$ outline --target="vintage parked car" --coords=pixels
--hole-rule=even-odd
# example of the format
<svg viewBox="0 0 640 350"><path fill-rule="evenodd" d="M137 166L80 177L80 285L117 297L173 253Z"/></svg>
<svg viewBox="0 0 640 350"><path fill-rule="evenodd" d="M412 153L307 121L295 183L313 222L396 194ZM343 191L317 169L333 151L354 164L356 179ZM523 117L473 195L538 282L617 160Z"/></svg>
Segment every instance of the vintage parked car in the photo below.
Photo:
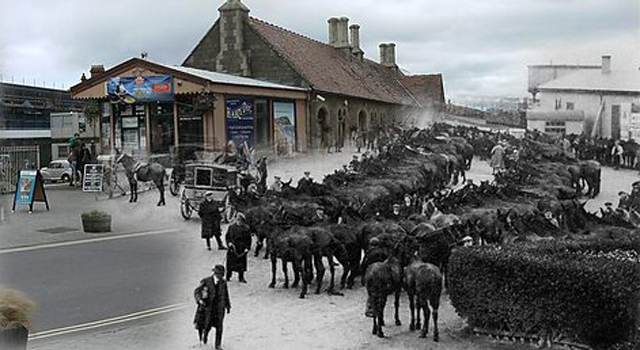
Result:
<svg viewBox="0 0 640 350"><path fill-rule="evenodd" d="M40 171L45 181L52 182L62 181L63 182L69 182L71 178L72 174L72 168L70 163L66 160L57 160L50 162L48 167L41 168Z"/></svg>

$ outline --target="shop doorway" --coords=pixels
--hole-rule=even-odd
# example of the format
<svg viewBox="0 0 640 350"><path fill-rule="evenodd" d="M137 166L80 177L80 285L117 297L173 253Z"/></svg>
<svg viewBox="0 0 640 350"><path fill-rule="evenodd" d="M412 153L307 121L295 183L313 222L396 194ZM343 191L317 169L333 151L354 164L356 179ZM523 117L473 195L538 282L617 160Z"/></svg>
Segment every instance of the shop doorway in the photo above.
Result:
<svg viewBox="0 0 640 350"><path fill-rule="evenodd" d="M182 146L184 145L204 147L204 124L203 111L198 111L194 110L194 107L191 101L186 101L182 102L178 102L178 144Z"/></svg>
<svg viewBox="0 0 640 350"><path fill-rule="evenodd" d="M269 100L265 99L257 99L255 103L256 112L255 119L255 135L256 149L265 150L269 149L271 144L271 124L270 111Z"/></svg>
<svg viewBox="0 0 640 350"><path fill-rule="evenodd" d="M363 110L359 112L358 119L358 131L361 133L365 132L367 128L367 115L365 111Z"/></svg>
<svg viewBox="0 0 640 350"><path fill-rule="evenodd" d="M315 143L316 148L322 148L328 146L328 114L326 109L322 108L318 111L317 118L315 128L315 135L314 139L317 140Z"/></svg>
<svg viewBox="0 0 640 350"><path fill-rule="evenodd" d="M150 105L150 120L151 128L150 132L151 136L151 154L169 154L174 143L174 128L173 107L173 103L159 103Z"/></svg>

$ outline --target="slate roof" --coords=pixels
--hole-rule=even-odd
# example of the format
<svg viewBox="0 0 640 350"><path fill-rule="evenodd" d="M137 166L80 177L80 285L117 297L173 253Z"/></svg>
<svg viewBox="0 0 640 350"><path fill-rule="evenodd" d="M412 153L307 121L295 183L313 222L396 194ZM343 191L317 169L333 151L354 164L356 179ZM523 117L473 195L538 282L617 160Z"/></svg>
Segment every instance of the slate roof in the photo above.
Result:
<svg viewBox="0 0 640 350"><path fill-rule="evenodd" d="M559 78L548 82L539 86L539 90L573 90L596 91L623 92L635 92L640 93L640 70L614 70L607 74L603 74L600 70L581 70L562 76Z"/></svg>
<svg viewBox="0 0 640 350"><path fill-rule="evenodd" d="M422 78L414 80L409 79L398 70L391 69L366 58L362 61L358 60L355 56L347 55L331 46L250 16L249 23L250 27L261 37L309 83L314 90L397 104L420 106L420 100L431 95L439 95L442 89L441 79ZM421 91L412 91L420 80L430 84L429 88L421 87L429 93ZM439 79L439 84L433 82ZM410 82L407 87L404 83Z"/></svg>
<svg viewBox="0 0 640 350"><path fill-rule="evenodd" d="M433 74L429 75L422 75L406 76L401 80L403 85L407 88L420 103L421 105L426 106L434 102L444 103L445 99L442 75L440 74Z"/></svg>

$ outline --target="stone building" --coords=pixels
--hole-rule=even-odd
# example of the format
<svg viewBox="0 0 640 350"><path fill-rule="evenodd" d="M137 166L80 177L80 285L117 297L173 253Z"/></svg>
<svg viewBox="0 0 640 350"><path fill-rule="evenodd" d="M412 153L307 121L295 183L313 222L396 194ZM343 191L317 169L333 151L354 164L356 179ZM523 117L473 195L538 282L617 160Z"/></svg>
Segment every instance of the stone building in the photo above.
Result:
<svg viewBox="0 0 640 350"><path fill-rule="evenodd" d="M222 151L231 140L239 147L245 142L262 154L288 155L317 148L346 146L349 138L358 134L373 140L380 129L400 124L426 126L443 110L445 100L441 74L406 76L397 65L395 43L380 44L380 63L366 58L360 46L359 25L349 25L347 17L329 19L329 43L324 43L249 16L249 9L239 0L229 0L219 8L218 19L179 67L137 58L130 59L106 70L100 65L93 66L89 76L70 89L74 98L100 101L103 110L100 124L101 148L105 152L122 149L142 157L169 153L181 144L197 144L208 150Z"/></svg>
<svg viewBox="0 0 640 350"><path fill-rule="evenodd" d="M307 140L309 149L329 145L343 145L349 136L357 132L364 134L399 123L427 125L443 108L445 99L441 74L410 76L403 74L396 61L396 46L393 42L380 44L380 61L376 62L367 58L360 46L360 26L356 24L349 26L349 19L345 17L328 19L329 41L325 43L249 16L250 10L239 0L228 0L219 10L220 16L184 61L183 66L237 75L306 89L311 93L307 106Z"/></svg>

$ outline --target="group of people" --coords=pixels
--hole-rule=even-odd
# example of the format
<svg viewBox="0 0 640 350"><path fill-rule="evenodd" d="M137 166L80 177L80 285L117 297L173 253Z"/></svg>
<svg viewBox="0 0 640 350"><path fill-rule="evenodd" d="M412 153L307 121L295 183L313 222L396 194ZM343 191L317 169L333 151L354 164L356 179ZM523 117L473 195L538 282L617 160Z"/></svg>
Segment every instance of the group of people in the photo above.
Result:
<svg viewBox="0 0 640 350"><path fill-rule="evenodd" d="M92 163L92 153L87 147L86 143L80 139L80 135L76 133L68 140L69 152L68 161L70 164L72 169L72 173L70 177L70 186L74 186L76 182L81 183L84 175L84 165Z"/></svg>
<svg viewBox="0 0 640 350"><path fill-rule="evenodd" d="M194 292L197 307L194 324L198 332L200 342L207 345L209 332L216 327L215 349L221 349L224 315L230 312L231 307L228 289L226 282L231 280L233 273L237 272L239 282L246 283L245 273L247 269L247 257L251 244L251 234L244 213L236 212L227 229L225 239L227 246L221 240L222 232L221 226L223 207L215 200L213 191L207 191L205 195L205 199L200 205L198 213L202 220L201 237L206 241L207 249L211 251L211 239L215 238L219 250L226 250L226 265L214 265L212 276L202 279Z"/></svg>

